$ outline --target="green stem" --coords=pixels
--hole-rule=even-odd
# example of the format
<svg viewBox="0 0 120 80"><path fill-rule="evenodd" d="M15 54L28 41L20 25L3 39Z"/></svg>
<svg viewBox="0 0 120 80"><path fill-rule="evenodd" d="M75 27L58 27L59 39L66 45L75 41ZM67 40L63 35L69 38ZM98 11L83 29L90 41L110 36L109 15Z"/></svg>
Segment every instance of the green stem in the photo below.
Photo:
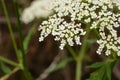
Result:
<svg viewBox="0 0 120 80"><path fill-rule="evenodd" d="M77 56L75 52L71 47L72 46L66 45L66 47L69 51L72 56L73 56L74 60L77 60L77 57L75 56Z"/></svg>
<svg viewBox="0 0 120 80"><path fill-rule="evenodd" d="M86 32L86 34L83 39L83 43L81 47L80 51L78 55L76 55L76 52L68 45L66 45L67 48L73 57L76 62L76 71L75 80L81 80L81 77L82 73L81 75L82 69L82 62L85 56L85 52L87 47L87 40L89 36L90 30L89 25L87 25Z"/></svg>
<svg viewBox="0 0 120 80"><path fill-rule="evenodd" d="M22 53L23 55L25 53L23 45L23 38L22 31L22 27L20 19L19 10L18 11L19 7L18 9L18 4L17 0L13 0L15 7L16 14L17 20L17 26L19 34L20 40L20 45Z"/></svg>
<svg viewBox="0 0 120 80"><path fill-rule="evenodd" d="M76 79L74 80L81 80L81 77L82 73L81 75L82 69L82 62L85 56L87 45L87 40L89 36L90 30L89 26L87 26L86 31L86 35L84 36L82 45L78 56L77 55L76 66Z"/></svg>
<svg viewBox="0 0 120 80"><path fill-rule="evenodd" d="M13 0L15 7L17 19L17 22L18 26L17 24L18 28L17 26L18 30L20 39L20 45L22 52L22 64L21 62L22 65L24 74L27 80L32 80L31 74L30 73L27 67L25 57L25 52L23 44L23 38L22 31L22 27L20 19L19 10L18 1L17 0Z"/></svg>
<svg viewBox="0 0 120 80"><path fill-rule="evenodd" d="M11 72L0 78L0 80L6 80L13 74L19 70L21 69L18 67L16 67L16 68L11 71Z"/></svg>
<svg viewBox="0 0 120 80"><path fill-rule="evenodd" d="M5 1L3 0L1 0L2 5L5 15L7 22L8 27L12 41L14 49L18 59L19 61L19 55L16 43L14 35L10 21L7 10L5 3Z"/></svg>
<svg viewBox="0 0 120 80"><path fill-rule="evenodd" d="M75 80L81 80L81 75L82 75L81 71L82 65L81 61L76 61L76 71Z"/></svg>
<svg viewBox="0 0 120 80"><path fill-rule="evenodd" d="M1 56L0 55L0 60L6 63L17 67L18 65L18 67L20 66L16 63L12 61Z"/></svg>
<svg viewBox="0 0 120 80"><path fill-rule="evenodd" d="M88 25L86 29L86 34L83 39L83 41L79 54L78 58L80 59L78 60L82 60L84 58L86 49L87 47L87 40L89 36L90 31L91 31Z"/></svg>

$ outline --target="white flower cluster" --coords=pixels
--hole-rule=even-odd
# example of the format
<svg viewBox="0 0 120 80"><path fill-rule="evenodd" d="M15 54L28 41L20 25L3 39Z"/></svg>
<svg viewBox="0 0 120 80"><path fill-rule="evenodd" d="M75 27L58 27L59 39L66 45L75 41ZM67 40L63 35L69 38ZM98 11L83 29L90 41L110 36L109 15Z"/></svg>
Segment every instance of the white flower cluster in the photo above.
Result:
<svg viewBox="0 0 120 80"><path fill-rule="evenodd" d="M81 23L78 24L73 21L69 23L67 23L64 19L64 18L57 17L57 15L54 15L50 17L48 21L43 21L43 23L41 24L39 29L41 32L39 40L40 42L44 40L44 38L48 36L50 34L52 34L55 38L56 41L60 41L61 45L60 46L61 49L63 49L63 47L67 44L71 46L75 45L74 44L74 42L75 40L76 44L81 45L80 39L80 35L85 35L86 32L81 28Z"/></svg>
<svg viewBox="0 0 120 80"><path fill-rule="evenodd" d="M52 6L50 5L51 1L52 0L34 0L29 7L26 8L23 12L21 16L21 20L25 23L27 24L32 21L36 18L45 18L49 16L51 14L52 14L53 11L51 9Z"/></svg>
<svg viewBox="0 0 120 80"><path fill-rule="evenodd" d="M98 28L99 29L99 33L101 37L97 42L99 45L99 47L97 51L96 51L98 54L105 53L107 56L113 53L117 53L118 56L120 56L120 37L118 37L117 33L118 32L114 29L120 27L120 14L119 10L120 11L119 6L114 4L115 3L117 2L111 2L107 4L105 8L105 6L102 6L103 10L102 8L100 12L98 12L98 17L95 19L97 19L97 23L94 24L98 26L94 27L94 28ZM116 11L115 13L114 8L116 6L119 8L115 8L117 10L119 11L117 13ZM109 6L110 5L112 6Z"/></svg>
<svg viewBox="0 0 120 80"><path fill-rule="evenodd" d="M117 35L117 31L113 28L116 28L120 26L120 12L118 3L112 0L53 0L52 3L55 14L49 17L50 18L46 21L42 21L44 22L40 25L39 29L41 32L40 36L39 41L43 41L45 37L46 37L50 34L52 34L53 35L55 40L60 41L60 48L63 49L66 44L73 46L74 44L75 43L79 45L81 45L80 38L80 36L85 35L86 31L85 30L86 27L90 27L90 29L98 29L101 37L98 41L99 47L97 51L98 54L101 54L105 49L105 54L108 55L115 52L120 56L120 39ZM116 9L114 12L114 8Z"/></svg>
<svg viewBox="0 0 120 80"><path fill-rule="evenodd" d="M115 2L116 6L118 6L119 11L120 9L120 0L112 0L114 4Z"/></svg>
<svg viewBox="0 0 120 80"><path fill-rule="evenodd" d="M44 22L40 25L40 29L41 33L40 36L39 41L43 41L45 37L49 34L52 34L55 38L55 40L60 41L60 49L63 49L66 44L71 45L69 46L73 46L74 45L74 41L77 45L81 45L80 38L81 35L85 35L86 32L81 28L81 24L79 21L78 23L75 21L79 19L75 19L76 17L76 15L75 16L74 13L76 14L77 11L78 9L79 11L79 7L77 7L81 4L79 4L79 0L54 0L52 5L54 6L53 10L58 14L56 14L52 16L51 15L48 21L42 21ZM74 8L76 9L73 9Z"/></svg>
<svg viewBox="0 0 120 80"><path fill-rule="evenodd" d="M104 51L107 56L111 54L112 53L117 53L118 56L120 56L120 37L117 36L117 31L113 28L117 28L120 27L120 19L119 21L120 17L120 13L118 16L117 14L112 17L111 18L113 19L109 19L109 20L108 24L107 22L102 22L100 26L99 31L101 37L102 38L97 41L97 42L99 45L99 49L98 47L97 53L100 54Z"/></svg>

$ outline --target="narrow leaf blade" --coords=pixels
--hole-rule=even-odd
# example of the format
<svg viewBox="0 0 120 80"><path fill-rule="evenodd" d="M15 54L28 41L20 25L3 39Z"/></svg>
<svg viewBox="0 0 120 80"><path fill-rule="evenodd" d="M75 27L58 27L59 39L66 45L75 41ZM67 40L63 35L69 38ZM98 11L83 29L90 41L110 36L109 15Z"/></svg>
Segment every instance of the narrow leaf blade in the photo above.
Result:
<svg viewBox="0 0 120 80"><path fill-rule="evenodd" d="M2 71L6 74L10 73L11 71L11 69L6 65L2 62L0 62L0 66Z"/></svg>
<svg viewBox="0 0 120 80"><path fill-rule="evenodd" d="M73 60L73 59L69 57L70 58L67 58L58 63L55 69L53 70L55 71L60 69L64 67L70 62Z"/></svg>
<svg viewBox="0 0 120 80"><path fill-rule="evenodd" d="M97 62L89 66L87 67L89 68L98 68L104 65L106 63L104 62Z"/></svg>
<svg viewBox="0 0 120 80"><path fill-rule="evenodd" d="M32 27L29 31L25 39L24 40L23 44L24 46L25 51L26 53L28 48L29 42L35 29L35 27Z"/></svg>

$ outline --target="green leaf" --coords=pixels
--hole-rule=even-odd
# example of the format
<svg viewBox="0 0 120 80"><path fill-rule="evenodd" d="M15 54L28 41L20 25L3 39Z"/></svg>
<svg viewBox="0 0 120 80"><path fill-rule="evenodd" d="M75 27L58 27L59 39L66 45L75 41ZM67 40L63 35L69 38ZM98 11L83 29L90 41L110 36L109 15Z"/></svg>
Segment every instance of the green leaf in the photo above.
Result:
<svg viewBox="0 0 120 80"><path fill-rule="evenodd" d="M26 53L28 48L29 42L35 29L34 25L29 31L25 39L24 40L23 44L24 46L25 53Z"/></svg>
<svg viewBox="0 0 120 80"><path fill-rule="evenodd" d="M2 62L0 62L0 66L2 71L6 74L10 73L11 71L11 69L6 65Z"/></svg>
<svg viewBox="0 0 120 80"><path fill-rule="evenodd" d="M112 73L110 64L106 65L106 68L107 80L111 80L111 73Z"/></svg>
<svg viewBox="0 0 120 80"><path fill-rule="evenodd" d="M89 79L86 80L103 80L105 72L105 67L102 67L100 68L94 72L92 73L91 74Z"/></svg>
<svg viewBox="0 0 120 80"><path fill-rule="evenodd" d="M69 62L73 61L73 58L69 57L67 58L66 58L58 63L55 69L53 70L55 71L60 69L66 66Z"/></svg>
<svg viewBox="0 0 120 80"><path fill-rule="evenodd" d="M87 67L89 68L98 68L104 65L106 63L104 62L97 62L89 66Z"/></svg>
<svg viewBox="0 0 120 80"><path fill-rule="evenodd" d="M106 68L107 80L111 80L112 71L116 62L115 60L115 62L107 63L106 64Z"/></svg>
<svg viewBox="0 0 120 80"><path fill-rule="evenodd" d="M111 80L111 76L113 68L116 62L99 62L94 64L93 64L90 66L88 67L93 68L98 68L95 72L91 73L90 78L86 80Z"/></svg>

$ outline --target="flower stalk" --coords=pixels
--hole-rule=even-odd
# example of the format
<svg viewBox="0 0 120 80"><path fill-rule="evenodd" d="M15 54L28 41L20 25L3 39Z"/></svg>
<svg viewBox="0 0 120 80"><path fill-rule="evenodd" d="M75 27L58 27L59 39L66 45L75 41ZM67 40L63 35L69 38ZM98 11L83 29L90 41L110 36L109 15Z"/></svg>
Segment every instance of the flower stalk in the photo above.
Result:
<svg viewBox="0 0 120 80"><path fill-rule="evenodd" d="M81 75L82 71L82 61L84 60L87 46L87 40L89 36L90 30L89 26L87 26L86 30L86 34L83 39L83 43L81 47L80 51L77 57L76 64L76 76L75 80L81 80L81 77L82 73Z"/></svg>
<svg viewBox="0 0 120 80"><path fill-rule="evenodd" d="M27 67L25 57L25 52L23 44L23 40L22 29L20 18L19 11L18 1L17 0L13 0L13 2L15 6L16 15L17 19L17 26L19 34L20 40L20 45L22 53L22 62L21 63L23 68L23 72L27 80L32 80L31 74L30 73Z"/></svg>
<svg viewBox="0 0 120 80"><path fill-rule="evenodd" d="M8 12L6 7L5 2L4 0L1 0L2 5L5 15L7 21L8 27L12 41L14 49L15 49L15 52L17 56L17 58L19 62L18 64L21 65L15 69L15 72L19 70L18 68L20 67L20 69L22 69L27 80L32 80L32 78L30 74L26 65L25 57L25 53L23 45L23 42L22 29L20 20L19 13L17 0L15 0L13 1L16 9L14 10L16 10L17 20L18 24L17 22L18 26L18 28L20 39L20 45L22 53L22 57L21 54L19 52L19 50L18 50L14 35L14 32L13 32L9 17ZM2 58L0 59L7 63L13 65L18 65L12 62L7 60L8 59ZM7 76L8 78L11 74L10 72L9 76L8 74ZM6 78L6 76L4 77Z"/></svg>
<svg viewBox="0 0 120 80"><path fill-rule="evenodd" d="M18 64L12 61L1 56L0 57L0 61L2 61L9 64L13 66L20 67Z"/></svg>
<svg viewBox="0 0 120 80"><path fill-rule="evenodd" d="M19 61L19 55L16 43L14 35L10 21L7 9L5 3L5 1L3 0L1 0L2 5L4 12L7 22L8 27L12 41L14 49L18 59Z"/></svg>

